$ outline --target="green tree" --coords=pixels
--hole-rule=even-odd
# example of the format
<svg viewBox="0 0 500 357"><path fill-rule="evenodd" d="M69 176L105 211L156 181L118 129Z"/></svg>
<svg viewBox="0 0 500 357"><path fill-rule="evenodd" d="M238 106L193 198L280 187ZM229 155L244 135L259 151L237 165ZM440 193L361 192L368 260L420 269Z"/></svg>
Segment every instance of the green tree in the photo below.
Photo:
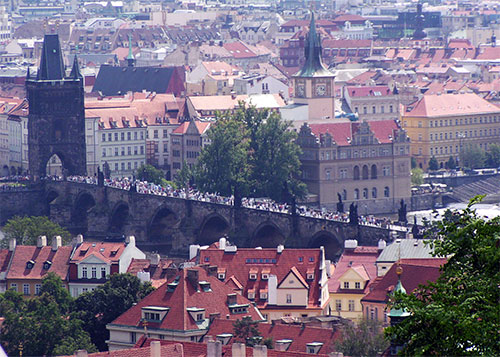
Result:
<svg viewBox="0 0 500 357"><path fill-rule="evenodd" d="M411 184L415 186L418 186L423 184L424 182L423 174L423 170L419 168L413 168L411 171Z"/></svg>
<svg viewBox="0 0 500 357"><path fill-rule="evenodd" d="M439 168L439 164L437 160L433 155L429 161L428 166L429 170L433 170L432 171L440 169Z"/></svg>
<svg viewBox="0 0 500 357"><path fill-rule="evenodd" d="M258 329L258 322L252 320L250 316L246 316L241 319L236 320L233 324L234 337L238 341L246 344L246 345L251 347L259 344L260 337L260 333Z"/></svg>
<svg viewBox="0 0 500 357"><path fill-rule="evenodd" d="M201 191L208 192L216 192L226 196L234 195L235 199L235 205L239 206L239 199L242 193L247 191L248 186L248 170L247 153L248 141L245 134L246 131L244 123L237 115L225 114L217 119L216 123L210 127L207 135L211 143L202 150L195 172L195 179L197 186Z"/></svg>
<svg viewBox="0 0 500 357"><path fill-rule="evenodd" d="M486 156L484 150L475 145L468 147L464 150L462 152L460 156L462 166L467 167L472 169L484 167Z"/></svg>
<svg viewBox="0 0 500 357"><path fill-rule="evenodd" d="M23 217L17 216L7 221L7 222L3 229L6 238L1 241L0 245L4 247L8 246L8 241L13 238L17 239L17 244L24 245L36 245L38 236L46 236L48 240L57 235L61 236L62 238L63 245L69 243L71 239L70 233L59 225L51 221L46 216L41 216Z"/></svg>
<svg viewBox="0 0 500 357"><path fill-rule="evenodd" d="M160 170L151 165L147 164L143 165L142 165L137 169L136 173L136 177L138 180L150 182L159 185L163 184L165 180L163 171Z"/></svg>
<svg viewBox="0 0 500 357"><path fill-rule="evenodd" d="M106 340L109 339L109 332L106 328L106 324L110 323L144 297L154 290L150 283L143 283L136 277L130 274L113 274L107 282L93 291L80 295L74 302L72 309L72 316L83 321L83 329L88 332L93 343L102 351L107 349Z"/></svg>
<svg viewBox="0 0 500 357"><path fill-rule="evenodd" d="M450 170L451 170L455 169L457 165L455 159L452 157L454 156L450 156L448 161L446 162L445 167Z"/></svg>
<svg viewBox="0 0 500 357"><path fill-rule="evenodd" d="M429 226L426 235L436 257L449 257L437 281L418 288L414 294L395 294L390 303L390 307L406 309L411 315L397 325L386 329L387 336L397 344L404 346L403 355L417 356L430 355L456 356L477 355L500 356L500 339L496 338L500 329L500 312L498 304L500 300L500 248L500 216L487 220L478 216L471 205L478 202L485 196L477 196L464 211L447 211L443 219Z"/></svg>
<svg viewBox="0 0 500 357"><path fill-rule="evenodd" d="M70 312L70 308L73 301L73 299L66 288L62 285L62 281L60 277L53 272L49 272L42 280L42 285L40 289L40 295L46 293L51 296L58 305L59 309L61 313L66 314Z"/></svg>
<svg viewBox="0 0 500 357"><path fill-rule="evenodd" d="M66 300L61 292L63 289L61 280L57 275L53 274L43 279L42 284L41 295L31 299L24 299L20 293L9 290L0 295L0 313L5 319L2 326L2 334L0 334L0 342L8 354L14 356L18 355L21 344L24 355L33 356L66 354L72 354L79 349L85 349L90 352L95 352L97 348L91 343L89 335L81 328L82 322L77 319L70 319L66 311L60 308L58 300L63 302L61 306L64 306ZM53 283L58 283L59 287L54 286Z"/></svg>
<svg viewBox="0 0 500 357"><path fill-rule="evenodd" d="M495 168L500 167L500 145L498 144L493 144L489 145L488 150L486 154L486 163L488 167L490 167Z"/></svg>
<svg viewBox="0 0 500 357"><path fill-rule="evenodd" d="M177 187L182 188L187 188L192 182L194 178L194 173L190 166L184 161L181 170L177 171L174 178L174 182Z"/></svg>
<svg viewBox="0 0 500 357"><path fill-rule="evenodd" d="M336 344L336 349L345 355L354 357L361 356L379 356L389 345L389 344L384 337L382 326L378 321L363 319L358 324L350 321L343 323L341 330L341 338Z"/></svg>

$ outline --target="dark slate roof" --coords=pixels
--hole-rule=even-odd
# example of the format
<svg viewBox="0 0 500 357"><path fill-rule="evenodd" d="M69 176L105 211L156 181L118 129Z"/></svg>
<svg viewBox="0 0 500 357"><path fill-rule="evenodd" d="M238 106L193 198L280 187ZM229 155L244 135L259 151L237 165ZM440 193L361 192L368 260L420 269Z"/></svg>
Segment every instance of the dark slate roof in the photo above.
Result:
<svg viewBox="0 0 500 357"><path fill-rule="evenodd" d="M123 67L103 65L100 69L93 88L93 92L100 92L106 96L124 94L130 91L136 92L140 92L144 90L159 93L166 93L171 79L176 69L172 67Z"/></svg>
<svg viewBox="0 0 500 357"><path fill-rule="evenodd" d="M42 53L38 75L37 79L42 80L59 80L63 79L65 74L63 60L59 40L58 34L46 34L44 38L43 48Z"/></svg>

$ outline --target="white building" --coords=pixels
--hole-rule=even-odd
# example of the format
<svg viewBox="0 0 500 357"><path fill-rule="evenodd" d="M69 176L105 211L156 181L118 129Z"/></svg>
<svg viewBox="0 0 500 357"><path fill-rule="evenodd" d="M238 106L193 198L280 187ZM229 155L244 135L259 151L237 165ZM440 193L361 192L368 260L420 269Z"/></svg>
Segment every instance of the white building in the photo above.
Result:
<svg viewBox="0 0 500 357"><path fill-rule="evenodd" d="M289 99L289 89L288 85L279 80L272 76L260 74L251 74L234 80L234 91L237 95L244 94L250 95L255 94L282 94L284 99L287 100Z"/></svg>

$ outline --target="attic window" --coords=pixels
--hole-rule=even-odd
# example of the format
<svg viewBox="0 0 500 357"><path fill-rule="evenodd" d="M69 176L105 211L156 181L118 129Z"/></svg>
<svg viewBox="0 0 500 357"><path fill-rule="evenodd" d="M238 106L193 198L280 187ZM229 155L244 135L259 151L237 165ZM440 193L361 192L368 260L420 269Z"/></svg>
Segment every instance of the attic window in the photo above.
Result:
<svg viewBox="0 0 500 357"><path fill-rule="evenodd" d="M260 291L260 300L267 300L268 298L268 291L267 289L263 289L261 290Z"/></svg>
<svg viewBox="0 0 500 357"><path fill-rule="evenodd" d="M261 279L264 280L268 280L269 278L269 274L267 273L262 273L262 275Z"/></svg>
<svg viewBox="0 0 500 357"><path fill-rule="evenodd" d="M253 289L249 289L247 293L247 298L252 300L255 299L255 290Z"/></svg>
<svg viewBox="0 0 500 357"><path fill-rule="evenodd" d="M34 267L35 263L35 261L31 260L29 260L26 264L26 269L32 269Z"/></svg>
<svg viewBox="0 0 500 357"><path fill-rule="evenodd" d="M230 313L233 314L243 314L248 313L248 309L249 305L248 304L245 304L241 305L234 305L230 307Z"/></svg>
<svg viewBox="0 0 500 357"><path fill-rule="evenodd" d="M218 279L220 280L224 280L225 278L225 272L219 272L218 275Z"/></svg>
<svg viewBox="0 0 500 357"><path fill-rule="evenodd" d="M200 281L199 284L203 291L206 292L211 292L212 290L209 282L205 281Z"/></svg>
<svg viewBox="0 0 500 357"><path fill-rule="evenodd" d="M307 350L306 348L307 353L313 354L317 354L320 350L323 345L323 343L319 342L313 342L311 343L307 343Z"/></svg>
<svg viewBox="0 0 500 357"><path fill-rule="evenodd" d="M80 250L80 256L84 256L88 251L88 247L86 250Z"/></svg>
<svg viewBox="0 0 500 357"><path fill-rule="evenodd" d="M45 261L43 265L43 269L47 270L50 269L50 268L52 264L52 262L48 260L46 261Z"/></svg>
<svg viewBox="0 0 500 357"><path fill-rule="evenodd" d="M118 251L119 250L113 250L112 252L111 250L110 256L112 257L116 256L116 255Z"/></svg>
<svg viewBox="0 0 500 357"><path fill-rule="evenodd" d="M256 280L257 278L257 274L255 273L250 273L249 275L249 279L252 280Z"/></svg>
<svg viewBox="0 0 500 357"><path fill-rule="evenodd" d="M142 318L147 321L154 322L161 322L168 312L169 312L170 308L166 307L154 306L147 306L142 308Z"/></svg>
<svg viewBox="0 0 500 357"><path fill-rule="evenodd" d="M308 272L307 275L307 280L314 280L314 272Z"/></svg>

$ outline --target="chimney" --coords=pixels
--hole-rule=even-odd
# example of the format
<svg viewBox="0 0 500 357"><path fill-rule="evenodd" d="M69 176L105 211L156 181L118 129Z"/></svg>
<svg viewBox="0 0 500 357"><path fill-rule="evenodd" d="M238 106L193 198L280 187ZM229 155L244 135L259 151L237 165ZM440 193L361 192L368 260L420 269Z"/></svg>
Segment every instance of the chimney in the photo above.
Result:
<svg viewBox="0 0 500 357"><path fill-rule="evenodd" d="M217 276L218 267L213 265L209 266L208 266L207 270L207 274L210 276Z"/></svg>
<svg viewBox="0 0 500 357"><path fill-rule="evenodd" d="M195 258L198 254L200 247L200 245L190 245L189 248L189 260L191 260Z"/></svg>
<svg viewBox="0 0 500 357"><path fill-rule="evenodd" d="M177 275L178 270L175 267L171 266L173 267L168 267L166 268L166 272L167 280L169 280Z"/></svg>
<svg viewBox="0 0 500 357"><path fill-rule="evenodd" d="M54 252L58 250L58 248L62 246L62 237L60 236L54 236L52 240L52 251L54 251Z"/></svg>
<svg viewBox="0 0 500 357"><path fill-rule="evenodd" d="M156 267L159 265L160 259L160 255L156 253L151 256L150 263L151 266Z"/></svg>
<svg viewBox="0 0 500 357"><path fill-rule="evenodd" d="M47 244L47 240L46 236L38 236L37 241L37 248L45 247Z"/></svg>
<svg viewBox="0 0 500 357"><path fill-rule="evenodd" d="M272 274L270 276L269 274L268 285L268 305L276 305L277 303L277 276Z"/></svg>
<svg viewBox="0 0 500 357"><path fill-rule="evenodd" d="M231 293L233 294L228 294L227 297L227 305L233 305L237 303L237 294L235 293Z"/></svg>
<svg viewBox="0 0 500 357"><path fill-rule="evenodd" d="M221 341L217 341L208 341L207 344L207 357L222 357L222 345Z"/></svg>
<svg viewBox="0 0 500 357"><path fill-rule="evenodd" d="M384 240L380 239L378 242L378 250L382 250L386 248L386 242Z"/></svg>
<svg viewBox="0 0 500 357"><path fill-rule="evenodd" d="M357 240L345 240L344 247L347 249L353 249L357 248L358 244Z"/></svg>
<svg viewBox="0 0 500 357"><path fill-rule="evenodd" d="M214 321L216 318L220 318L220 312L216 312L214 313L210 313L209 316L210 323Z"/></svg>
<svg viewBox="0 0 500 357"><path fill-rule="evenodd" d="M9 251L14 251L16 247L16 243L17 243L15 238L11 238L9 241Z"/></svg>
<svg viewBox="0 0 500 357"><path fill-rule="evenodd" d="M88 352L85 350L78 350L77 352L76 350L75 357L86 357L88 356Z"/></svg>
<svg viewBox="0 0 500 357"><path fill-rule="evenodd" d="M160 341L152 341L150 344L150 357L161 357L161 345Z"/></svg>
<svg viewBox="0 0 500 357"><path fill-rule="evenodd" d="M253 357L267 357L267 346L263 345L257 345L253 347Z"/></svg>
<svg viewBox="0 0 500 357"><path fill-rule="evenodd" d="M199 273L197 269L188 269L187 272L187 279L195 290L199 289L198 288L199 278Z"/></svg>
<svg viewBox="0 0 500 357"><path fill-rule="evenodd" d="M277 248L277 253L280 254L281 254L284 249L284 245L278 245Z"/></svg>
<svg viewBox="0 0 500 357"><path fill-rule="evenodd" d="M82 234L78 234L73 240L73 245L75 245L82 244L83 242L83 236Z"/></svg>
<svg viewBox="0 0 500 357"><path fill-rule="evenodd" d="M130 235L132 236L127 236L125 242L127 245L128 247L129 245L133 247L135 246L135 236Z"/></svg>
<svg viewBox="0 0 500 357"><path fill-rule="evenodd" d="M226 239L225 237L221 237L219 240L219 249L224 250L225 250L226 244Z"/></svg>
<svg viewBox="0 0 500 357"><path fill-rule="evenodd" d="M241 343L233 343L232 346L232 357L246 357L246 348L245 344Z"/></svg>

